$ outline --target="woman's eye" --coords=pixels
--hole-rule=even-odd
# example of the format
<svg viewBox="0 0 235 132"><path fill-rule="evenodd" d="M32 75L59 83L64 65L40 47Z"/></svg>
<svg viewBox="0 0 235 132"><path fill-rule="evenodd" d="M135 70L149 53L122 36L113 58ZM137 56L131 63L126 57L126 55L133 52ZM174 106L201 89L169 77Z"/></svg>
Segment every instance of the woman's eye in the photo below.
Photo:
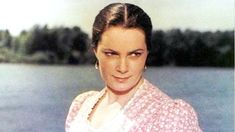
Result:
<svg viewBox="0 0 235 132"><path fill-rule="evenodd" d="M132 53L131 56L136 57L140 56L142 54L140 53L136 52L138 53Z"/></svg>
<svg viewBox="0 0 235 132"><path fill-rule="evenodd" d="M116 53L110 52L104 52L106 56L111 56L116 55Z"/></svg>

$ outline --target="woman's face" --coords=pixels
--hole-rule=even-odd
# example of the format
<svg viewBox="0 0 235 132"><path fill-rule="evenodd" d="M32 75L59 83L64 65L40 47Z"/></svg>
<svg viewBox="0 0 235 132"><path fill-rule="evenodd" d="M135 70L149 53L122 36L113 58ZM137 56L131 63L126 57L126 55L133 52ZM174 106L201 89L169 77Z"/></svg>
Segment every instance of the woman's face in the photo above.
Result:
<svg viewBox="0 0 235 132"><path fill-rule="evenodd" d="M145 40L145 36L143 31L139 29L135 28L112 27L110 27L102 34L101 39L97 47L94 51L99 63L99 68L101 76L105 83L107 87L114 91L119 92L123 92L128 91L135 87L140 82L143 80L142 76L148 52Z"/></svg>

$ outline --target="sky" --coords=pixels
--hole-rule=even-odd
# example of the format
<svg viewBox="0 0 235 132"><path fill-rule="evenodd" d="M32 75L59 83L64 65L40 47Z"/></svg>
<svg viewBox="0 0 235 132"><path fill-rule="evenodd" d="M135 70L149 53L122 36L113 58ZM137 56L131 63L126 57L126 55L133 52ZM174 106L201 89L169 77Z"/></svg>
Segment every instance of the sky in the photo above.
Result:
<svg viewBox="0 0 235 132"><path fill-rule="evenodd" d="M234 28L234 16L235 12L234 7L234 0L0 0L0 30L4 30L8 29L12 35L18 35L23 29L28 30L37 24L40 25L47 25L51 28L61 26L67 26L69 27L78 26L84 31L90 35L91 33L92 25L95 17L102 8L107 5L114 2L125 2L135 4L142 8L151 18L153 25L154 29L168 30L174 28L198 30L200 31L233 30Z"/></svg>

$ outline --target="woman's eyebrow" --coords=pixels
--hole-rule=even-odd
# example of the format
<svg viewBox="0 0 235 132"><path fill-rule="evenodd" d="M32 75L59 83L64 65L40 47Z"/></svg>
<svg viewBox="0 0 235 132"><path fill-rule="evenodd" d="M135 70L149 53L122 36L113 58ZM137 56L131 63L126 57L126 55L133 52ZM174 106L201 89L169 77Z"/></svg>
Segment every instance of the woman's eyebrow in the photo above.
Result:
<svg viewBox="0 0 235 132"><path fill-rule="evenodd" d="M104 52L110 52L119 53L119 52L109 48L105 48L101 50Z"/></svg>
<svg viewBox="0 0 235 132"><path fill-rule="evenodd" d="M105 48L101 50L103 51L107 51L118 52L114 50L109 48Z"/></svg>
<svg viewBox="0 0 235 132"><path fill-rule="evenodd" d="M120 53L119 52L109 48L105 48L101 50L104 52L108 52L107 51L116 53ZM131 54L137 52L143 52L145 50L143 49L134 49L136 50L129 51L128 54Z"/></svg>
<svg viewBox="0 0 235 132"><path fill-rule="evenodd" d="M138 49L128 52L130 54L138 52L143 52L145 50L143 49Z"/></svg>

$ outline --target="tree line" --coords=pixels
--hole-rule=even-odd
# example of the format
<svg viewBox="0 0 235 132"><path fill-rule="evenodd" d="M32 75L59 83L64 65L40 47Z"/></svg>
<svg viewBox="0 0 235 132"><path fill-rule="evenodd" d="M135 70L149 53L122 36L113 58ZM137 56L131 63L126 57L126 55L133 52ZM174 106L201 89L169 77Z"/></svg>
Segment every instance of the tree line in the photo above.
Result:
<svg viewBox="0 0 235 132"><path fill-rule="evenodd" d="M92 64L96 61L90 47L91 40L87 33L86 33L76 26L71 28L65 27L60 27L48 28L45 24L45 26L34 25L29 31L24 30L17 36L12 36L8 30L0 30L0 62L9 63L25 63L48 64ZM151 66L167 66L171 65L176 66L199 66L222 67L234 67L234 31L217 31L213 32L209 31L204 32L189 30L172 29L167 31L159 30L154 30L152 36L151 50L148 57L147 64Z"/></svg>

